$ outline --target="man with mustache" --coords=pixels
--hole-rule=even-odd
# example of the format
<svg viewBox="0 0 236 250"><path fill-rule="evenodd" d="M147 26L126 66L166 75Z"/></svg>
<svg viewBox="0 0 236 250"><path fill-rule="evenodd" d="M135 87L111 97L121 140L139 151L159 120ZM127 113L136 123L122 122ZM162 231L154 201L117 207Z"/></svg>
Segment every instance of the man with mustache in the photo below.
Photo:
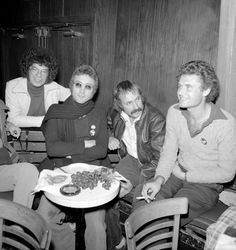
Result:
<svg viewBox="0 0 236 250"><path fill-rule="evenodd" d="M114 107L110 117L111 125L111 135L109 138L109 144L108 146L110 150L118 150L120 158L120 160L114 169L117 171L127 179L127 182L121 182L121 187L119 197L123 197L129 193L133 188L154 176L156 168L158 164L161 149L164 141L165 129L165 119L159 110L147 103L144 99L140 87L136 84L127 80L119 83L116 87L114 93ZM113 208L107 212L108 242L109 243L111 239L111 249L116 245L115 249L122 249L125 243L125 239L122 236L119 220L119 210L117 204ZM113 225L109 224L113 221Z"/></svg>

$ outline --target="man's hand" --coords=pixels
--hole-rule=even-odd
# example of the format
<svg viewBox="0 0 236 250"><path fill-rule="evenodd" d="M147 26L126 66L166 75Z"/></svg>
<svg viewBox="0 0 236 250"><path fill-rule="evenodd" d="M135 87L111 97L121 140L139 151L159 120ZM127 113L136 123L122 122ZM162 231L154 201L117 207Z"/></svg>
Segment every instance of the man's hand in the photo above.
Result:
<svg viewBox="0 0 236 250"><path fill-rule="evenodd" d="M85 148L90 148L94 146L96 146L96 140L84 140Z"/></svg>
<svg viewBox="0 0 236 250"><path fill-rule="evenodd" d="M120 198L124 197L126 194L130 193L131 189L132 191L133 186L129 180L125 181L127 182L122 181L119 183L121 183L119 195Z"/></svg>
<svg viewBox="0 0 236 250"><path fill-rule="evenodd" d="M116 138L112 136L111 137L110 135L109 140L108 146L109 150L115 150L120 148L120 141Z"/></svg>
<svg viewBox="0 0 236 250"><path fill-rule="evenodd" d="M10 122L6 122L6 130L9 131L12 136L18 138L20 136L21 130L20 128L16 126L12 123Z"/></svg>
<svg viewBox="0 0 236 250"><path fill-rule="evenodd" d="M150 203L150 201L154 200L157 193L160 191L161 187L161 186L164 182L164 178L161 176L157 176L154 180L147 182L143 185L143 187L142 192L141 192L144 197L146 201L146 202Z"/></svg>

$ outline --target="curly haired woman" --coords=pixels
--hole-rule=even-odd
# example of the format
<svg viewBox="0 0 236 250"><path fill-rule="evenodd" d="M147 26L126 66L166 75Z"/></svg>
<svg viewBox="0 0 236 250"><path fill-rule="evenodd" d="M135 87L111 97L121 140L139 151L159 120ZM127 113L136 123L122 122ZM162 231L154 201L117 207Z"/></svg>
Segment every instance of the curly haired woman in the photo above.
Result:
<svg viewBox="0 0 236 250"><path fill-rule="evenodd" d="M6 85L5 101L10 110L8 116L8 121L20 127L40 127L45 114L48 109L51 105L65 100L70 94L70 89L62 86L55 82L54 80L57 74L58 68L55 58L44 49L38 48L32 48L25 52L20 62L21 77L8 81Z"/></svg>

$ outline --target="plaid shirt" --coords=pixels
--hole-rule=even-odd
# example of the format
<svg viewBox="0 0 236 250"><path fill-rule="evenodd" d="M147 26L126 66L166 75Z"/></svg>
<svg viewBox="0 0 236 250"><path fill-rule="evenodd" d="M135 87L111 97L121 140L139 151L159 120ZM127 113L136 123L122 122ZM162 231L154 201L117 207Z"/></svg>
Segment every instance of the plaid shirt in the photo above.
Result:
<svg viewBox="0 0 236 250"><path fill-rule="evenodd" d="M206 241L205 245L204 250L214 250L218 239L221 234L225 232L228 227L231 227L236 228L236 206L232 205L234 206L230 206L218 219L217 222L212 224L207 228Z"/></svg>

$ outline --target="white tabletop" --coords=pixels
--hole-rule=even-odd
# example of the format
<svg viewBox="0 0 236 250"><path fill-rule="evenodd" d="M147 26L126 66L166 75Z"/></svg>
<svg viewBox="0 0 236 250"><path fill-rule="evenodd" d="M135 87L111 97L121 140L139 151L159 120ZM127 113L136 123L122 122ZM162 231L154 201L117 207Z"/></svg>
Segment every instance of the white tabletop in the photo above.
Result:
<svg viewBox="0 0 236 250"><path fill-rule="evenodd" d="M78 172L87 171L93 171L97 169L101 168L101 166L97 166L81 163L75 163L62 168L68 172L68 174L64 173L59 169L52 171L53 176L59 175L63 175L67 176L66 180L60 183L53 184L53 187L42 189L47 197L52 201L60 205L68 207L77 208L87 208L99 206L107 203L117 196L119 190L120 182L114 179L111 184L109 190L104 189L99 181L97 186L92 190L88 189L81 189L80 193L72 196L68 196L64 195L60 192L60 188L65 185L71 183L71 174ZM47 170L42 170L45 171Z"/></svg>

